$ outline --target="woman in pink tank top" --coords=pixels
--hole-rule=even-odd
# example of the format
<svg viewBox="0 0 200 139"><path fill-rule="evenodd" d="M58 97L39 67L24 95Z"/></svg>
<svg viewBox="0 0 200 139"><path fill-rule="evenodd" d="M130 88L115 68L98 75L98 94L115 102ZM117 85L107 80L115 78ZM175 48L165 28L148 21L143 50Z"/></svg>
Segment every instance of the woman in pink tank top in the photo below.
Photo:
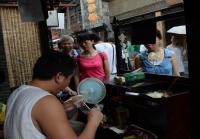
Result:
<svg viewBox="0 0 200 139"><path fill-rule="evenodd" d="M94 45L93 35L89 33L83 33L78 36L77 40L83 50L83 51L79 57L78 63L78 67L76 71L75 78L76 85L78 85L80 81L86 78L93 77L98 79L102 81L108 80L109 78L110 72L109 68L108 57L106 53L104 52L102 53L102 57L100 53L95 50Z"/></svg>

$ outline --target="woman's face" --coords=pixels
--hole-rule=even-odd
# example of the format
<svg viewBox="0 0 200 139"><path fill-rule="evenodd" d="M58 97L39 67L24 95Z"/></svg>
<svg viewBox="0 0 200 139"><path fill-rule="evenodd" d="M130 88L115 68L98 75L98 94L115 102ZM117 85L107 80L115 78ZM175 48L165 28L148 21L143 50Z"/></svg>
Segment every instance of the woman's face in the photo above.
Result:
<svg viewBox="0 0 200 139"><path fill-rule="evenodd" d="M160 46L160 42L161 43L159 38L157 36L156 38L156 43L154 44L148 44L144 46L149 50L147 51L154 51Z"/></svg>
<svg viewBox="0 0 200 139"><path fill-rule="evenodd" d="M93 49L94 41L92 40L87 40L80 43L81 48L85 51L87 51L91 49Z"/></svg>
<svg viewBox="0 0 200 139"><path fill-rule="evenodd" d="M72 49L73 49L74 43L71 41L65 41L61 42L61 48L65 50L63 51L67 53L67 54L71 53Z"/></svg>

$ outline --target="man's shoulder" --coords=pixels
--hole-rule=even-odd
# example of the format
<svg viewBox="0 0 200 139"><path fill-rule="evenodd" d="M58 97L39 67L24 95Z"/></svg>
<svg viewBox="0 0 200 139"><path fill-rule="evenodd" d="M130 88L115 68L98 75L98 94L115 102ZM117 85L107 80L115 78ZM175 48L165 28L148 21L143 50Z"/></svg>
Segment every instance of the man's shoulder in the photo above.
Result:
<svg viewBox="0 0 200 139"><path fill-rule="evenodd" d="M60 101L54 96L52 95L47 95L43 97L38 101L47 102L55 102L56 103Z"/></svg>
<svg viewBox="0 0 200 139"><path fill-rule="evenodd" d="M57 109L61 107L61 103L59 101L56 97L51 95L46 95L48 96L45 96L41 98L37 101L37 105L35 105L36 110L41 112L45 112L46 110L46 112L51 110L53 109Z"/></svg>
<svg viewBox="0 0 200 139"><path fill-rule="evenodd" d="M113 48L113 47L110 43L106 42L104 42L102 43L96 44L95 47L97 51L104 52L105 51L109 53L110 52L112 52Z"/></svg>
<svg viewBox="0 0 200 139"><path fill-rule="evenodd" d="M102 42L95 45L95 46L99 47L104 46L108 47L112 47L112 44L108 42Z"/></svg>

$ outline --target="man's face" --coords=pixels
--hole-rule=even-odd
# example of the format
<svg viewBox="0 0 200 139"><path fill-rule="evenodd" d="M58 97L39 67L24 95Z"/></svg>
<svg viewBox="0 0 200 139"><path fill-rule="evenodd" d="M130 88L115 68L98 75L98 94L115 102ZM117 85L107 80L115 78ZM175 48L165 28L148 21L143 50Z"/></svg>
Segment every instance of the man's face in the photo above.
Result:
<svg viewBox="0 0 200 139"><path fill-rule="evenodd" d="M72 74L68 76L67 77L62 74L63 73L58 73L55 78L55 95L66 88L69 84L71 79L73 76L73 74Z"/></svg>
<svg viewBox="0 0 200 139"><path fill-rule="evenodd" d="M72 76L73 78L73 73L72 75L67 76L69 77L64 77L63 81L61 85L61 91L67 87L70 83Z"/></svg>

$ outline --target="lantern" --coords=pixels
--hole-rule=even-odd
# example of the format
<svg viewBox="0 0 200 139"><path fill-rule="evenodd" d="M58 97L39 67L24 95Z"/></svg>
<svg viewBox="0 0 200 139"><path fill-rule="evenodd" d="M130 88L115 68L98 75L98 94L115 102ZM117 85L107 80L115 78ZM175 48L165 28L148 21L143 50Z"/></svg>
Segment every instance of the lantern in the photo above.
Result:
<svg viewBox="0 0 200 139"><path fill-rule="evenodd" d="M96 0L87 0L88 5L89 4L92 4L96 2Z"/></svg>
<svg viewBox="0 0 200 139"><path fill-rule="evenodd" d="M96 5L94 4L89 4L88 7L88 12L91 13L96 12Z"/></svg>
<svg viewBox="0 0 200 139"><path fill-rule="evenodd" d="M96 13L91 13L93 14L89 14L88 19L90 22L93 22L97 21L98 17Z"/></svg>

